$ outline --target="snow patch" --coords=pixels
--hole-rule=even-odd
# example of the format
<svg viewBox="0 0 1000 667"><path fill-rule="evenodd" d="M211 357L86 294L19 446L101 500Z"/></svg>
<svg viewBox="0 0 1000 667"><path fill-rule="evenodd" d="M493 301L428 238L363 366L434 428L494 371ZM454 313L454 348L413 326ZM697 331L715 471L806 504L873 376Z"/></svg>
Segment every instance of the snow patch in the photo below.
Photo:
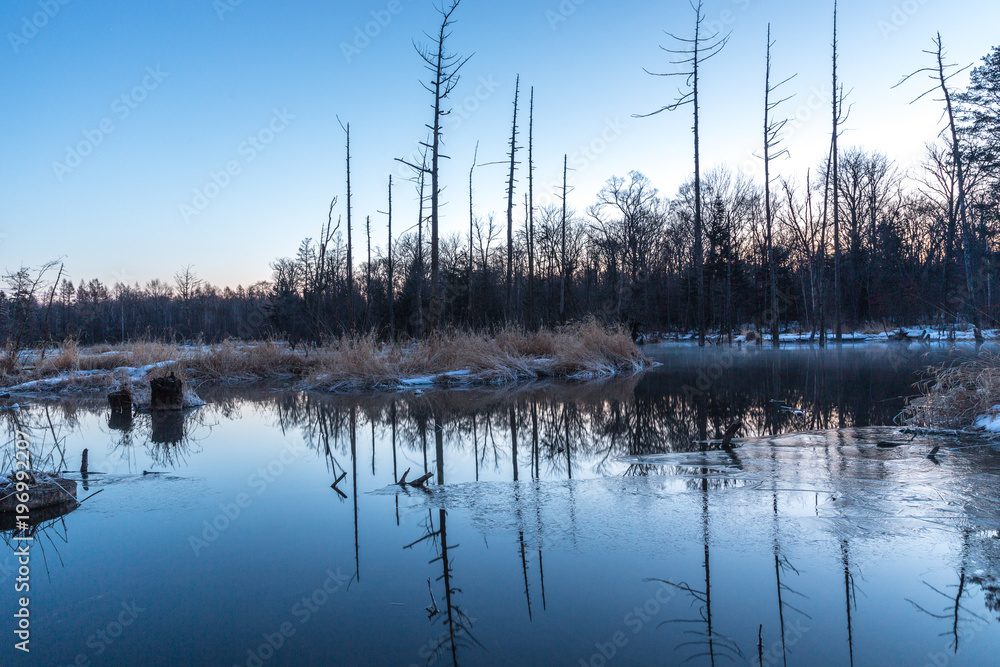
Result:
<svg viewBox="0 0 1000 667"><path fill-rule="evenodd" d="M989 432L1000 433L1000 405L990 408L990 413L977 418L974 424L976 427L981 428Z"/></svg>

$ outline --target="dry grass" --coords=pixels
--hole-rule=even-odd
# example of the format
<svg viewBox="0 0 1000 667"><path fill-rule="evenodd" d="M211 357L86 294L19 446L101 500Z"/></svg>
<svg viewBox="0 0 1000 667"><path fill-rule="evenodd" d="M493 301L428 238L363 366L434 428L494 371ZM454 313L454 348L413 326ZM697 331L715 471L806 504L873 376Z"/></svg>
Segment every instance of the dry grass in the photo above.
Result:
<svg viewBox="0 0 1000 667"><path fill-rule="evenodd" d="M49 377L63 373L76 371L111 370L122 367L140 367L179 358L177 346L151 341L143 341L112 347L104 345L81 349L75 339L69 339L63 342L55 354L48 354L36 364L32 370L37 377Z"/></svg>
<svg viewBox="0 0 1000 667"><path fill-rule="evenodd" d="M404 379L436 376L463 370L466 374L437 380L477 384L501 384L542 377L589 377L604 376L625 370L638 370L648 363L623 329L604 327L593 320L549 331L527 332L515 327L506 327L493 336L489 336L453 330L442 332L406 346L381 346L370 336L343 340L325 350L305 382L306 386L334 389L393 385Z"/></svg>
<svg viewBox="0 0 1000 667"><path fill-rule="evenodd" d="M455 330L442 331L423 340L391 345L380 343L373 334L342 338L316 350L295 350L275 340L249 344L230 340L220 345L183 347L148 341L113 347L103 346L81 349L74 340L65 342L58 351L35 364L3 378L3 386L82 372L109 371L74 377L60 388L130 386L131 380L128 370L171 361L176 363L150 370L145 379L172 372L192 380L229 383L275 379L300 378L302 388L334 390L389 387L408 379L434 377L436 383L502 384L543 377L577 378L607 376L623 371L635 371L649 364L623 328L608 328L592 319L551 330L528 332L516 327L507 327L490 336Z"/></svg>
<svg viewBox="0 0 1000 667"><path fill-rule="evenodd" d="M973 425L978 418L991 412L993 407L1000 404L1000 355L984 353L975 360L934 369L932 379L921 386L922 395L910 402L903 414L905 421L916 426L943 428L964 428Z"/></svg>
<svg viewBox="0 0 1000 667"><path fill-rule="evenodd" d="M200 347L185 357L183 366L193 375L203 380L232 382L249 381L270 378L292 377L302 375L312 363L304 354L298 353L279 343L267 341L248 344L236 341L227 341L219 345Z"/></svg>

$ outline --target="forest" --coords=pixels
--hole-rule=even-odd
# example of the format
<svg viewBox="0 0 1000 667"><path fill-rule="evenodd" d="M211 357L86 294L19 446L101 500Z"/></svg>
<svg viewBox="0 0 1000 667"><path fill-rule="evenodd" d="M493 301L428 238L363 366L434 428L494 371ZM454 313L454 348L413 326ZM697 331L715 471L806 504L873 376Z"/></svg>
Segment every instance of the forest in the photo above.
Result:
<svg viewBox="0 0 1000 667"><path fill-rule="evenodd" d="M773 176L771 162L783 155L782 86L772 74L771 35L767 35L766 84L758 107L764 122L760 145L763 180L726 164L703 169L699 152L700 80L721 76L727 36L705 33L701 5L695 5L690 36L675 38L670 48L682 94L657 112L673 113L674 123L694 119L694 168L690 180L665 192L639 171L610 176L585 210L571 210L566 199L574 184L565 155L560 203L535 206L534 89L526 90L517 79L506 162L507 210L480 214L474 204L478 154L462 159L442 153L450 93L459 85L466 58L448 48L460 1L442 6L430 43L416 49L428 72L423 84L434 105L419 159L396 159L412 170L412 180L385 183L385 211L358 216L352 202L350 124L343 124L348 172L315 236L302 241L295 256L273 260L270 280L236 288L209 285L188 265L169 280L151 280L144 285L68 279L61 261L6 271L0 299L0 336L14 346L72 339L88 344L148 339L177 341L272 338L313 345L344 335L374 332L382 340L417 337L447 326L485 332L510 323L534 330L590 317L634 332L688 333L726 338L750 330L775 338L780 330L813 331L820 341L863 327L918 325L995 327L1000 311L992 286L1000 268L1000 45L968 68L951 64L940 34L912 62L923 67L898 84L918 99L928 97L941 103L942 119L939 139L926 145L922 164L905 166L873 146L843 145L842 131L852 103L839 78L835 27L829 153L817 157L814 168L795 176ZM451 186L468 192L469 211L450 203L447 219L462 232L441 233L444 157ZM413 196L421 203L417 220L393 220L392 199ZM388 238L372 238L372 216L388 217ZM967 73L969 85L957 88L952 79Z"/></svg>

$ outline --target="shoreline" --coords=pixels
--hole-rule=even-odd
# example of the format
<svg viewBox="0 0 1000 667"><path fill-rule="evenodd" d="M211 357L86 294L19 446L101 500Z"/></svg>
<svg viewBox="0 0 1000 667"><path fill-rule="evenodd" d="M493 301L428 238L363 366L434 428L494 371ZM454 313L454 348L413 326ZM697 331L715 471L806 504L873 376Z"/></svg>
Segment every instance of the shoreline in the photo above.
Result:
<svg viewBox="0 0 1000 667"><path fill-rule="evenodd" d="M286 383L293 390L338 393L349 391L402 391L434 388L517 385L545 379L573 382L638 373L653 365L621 328L610 328L591 321L528 333L510 327L490 336L464 332L448 332L418 341L383 345L371 335L335 341L324 347L292 349L288 344L272 341L245 343L232 341L215 345L174 345L152 342L83 348L70 341L54 352L28 354L14 373L0 379L0 394L3 398L92 394L125 389L135 394L147 393L149 380L175 372L187 385L216 384Z"/></svg>

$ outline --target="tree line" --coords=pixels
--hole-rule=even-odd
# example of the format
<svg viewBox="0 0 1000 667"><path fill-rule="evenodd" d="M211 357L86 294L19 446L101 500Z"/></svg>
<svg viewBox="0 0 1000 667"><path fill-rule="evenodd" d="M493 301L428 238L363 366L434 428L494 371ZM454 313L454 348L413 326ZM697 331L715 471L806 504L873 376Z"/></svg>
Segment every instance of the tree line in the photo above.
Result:
<svg viewBox="0 0 1000 667"><path fill-rule="evenodd" d="M927 74L932 82L923 95L940 101L946 125L938 140L927 144L922 164L905 166L874 148L842 145L841 133L849 111L838 72L835 6L830 150L802 175L776 177L771 162L784 154L781 85L770 27L762 48L762 178L724 166L702 169L699 86L710 59L723 53L729 36L705 33L701 3L696 4L693 37L671 36L674 68L684 82L679 97L645 117L687 109L694 114L694 173L675 191L665 195L640 171L611 177L585 210L573 211L567 204L572 174L564 155L560 202L539 206L534 203L534 88L524 91L518 76L506 161L507 207L502 213L477 214L474 202L478 147L468 172L468 229L448 234L440 232L444 120L450 111L448 100L468 59L447 47L461 0L440 7L441 20L429 46L416 47L429 75L423 83L434 104L418 159L400 159L414 174L409 181L385 183L387 238L372 238L372 216L355 217L352 202L350 124L344 123L347 168L345 221L335 196L317 236L302 241L295 256L273 261L270 281L233 289L208 286L188 266L169 283L153 279L145 286L69 280L57 264L8 272L0 299L0 327L6 341L21 343L71 337L87 342L115 342L143 337L174 340L281 337L294 343L318 343L339 335L372 332L383 339L423 335L449 325L485 330L512 322L533 329L591 316L638 331L685 332L730 337L747 327L775 338L783 327L795 326L814 331L820 340L869 323L994 326L1000 316L1000 300L994 295L1000 242L1000 45L974 69L950 66L940 34L926 51L927 65L898 84L911 88L913 75ZM402 187L413 188L420 207L417 220L393 220L393 198ZM953 78L970 69L966 89L955 88Z"/></svg>

